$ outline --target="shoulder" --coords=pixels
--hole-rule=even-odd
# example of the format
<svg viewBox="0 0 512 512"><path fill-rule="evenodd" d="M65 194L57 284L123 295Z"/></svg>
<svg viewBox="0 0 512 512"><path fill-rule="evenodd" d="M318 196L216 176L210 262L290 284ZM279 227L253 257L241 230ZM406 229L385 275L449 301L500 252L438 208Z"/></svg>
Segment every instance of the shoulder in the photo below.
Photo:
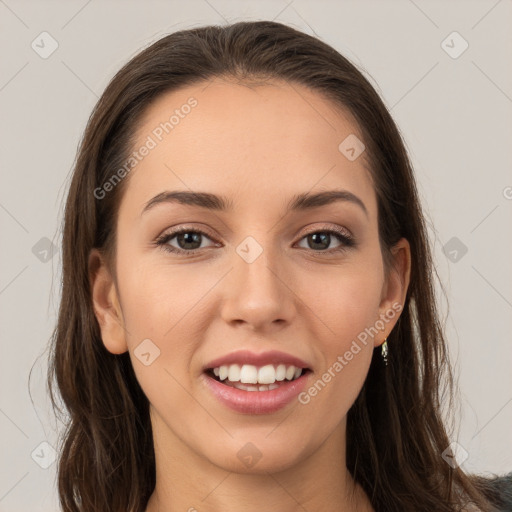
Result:
<svg viewBox="0 0 512 512"><path fill-rule="evenodd" d="M512 512L512 472L505 475L489 477L473 476L478 486L499 512Z"/></svg>

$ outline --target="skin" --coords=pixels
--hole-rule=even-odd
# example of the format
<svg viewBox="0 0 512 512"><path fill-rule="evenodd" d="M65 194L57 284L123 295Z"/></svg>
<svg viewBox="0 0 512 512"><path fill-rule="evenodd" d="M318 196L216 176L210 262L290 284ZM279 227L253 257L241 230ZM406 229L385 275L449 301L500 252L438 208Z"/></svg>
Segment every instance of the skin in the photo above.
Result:
<svg viewBox="0 0 512 512"><path fill-rule="evenodd" d="M350 162L337 148L350 133L363 138L350 116L337 113L328 100L304 87L275 81L254 87L218 79L162 95L150 106L139 128L135 148L140 147L155 127L193 96L199 103L131 172L118 212L116 278L98 250L91 251L90 264L94 306L105 346L114 355L129 351L137 379L149 400L155 447L157 482L146 511L260 511L263 503L269 511L373 511L366 494L355 484L345 465L346 415L358 395L368 372L374 347L381 345L400 316L396 314L306 406L294 401L276 413L259 415L236 414L217 401L201 381L202 367L211 360L241 348L259 352L276 349L304 358L313 370L308 387L318 380L350 347L355 338L395 304L404 304L410 273L410 247L404 238L392 250L396 269L386 274L378 238L377 199L363 156ZM160 204L141 214L146 202L165 190L192 190L224 195L234 202L233 212L217 212L175 203ZM309 211L285 213L286 202L295 194L344 188L361 198L369 214L351 202L339 202ZM201 249L192 257L164 252L154 241L173 227L184 225L211 233L200 237ZM332 253L343 244L333 234L324 250L305 236L336 226L349 230L358 246ZM248 235L254 238L264 251L249 264L235 250ZM146 367L133 352L147 338L159 348L160 356ZM236 455L250 441L263 456L253 467L246 467ZM187 251L176 237L167 243Z"/></svg>

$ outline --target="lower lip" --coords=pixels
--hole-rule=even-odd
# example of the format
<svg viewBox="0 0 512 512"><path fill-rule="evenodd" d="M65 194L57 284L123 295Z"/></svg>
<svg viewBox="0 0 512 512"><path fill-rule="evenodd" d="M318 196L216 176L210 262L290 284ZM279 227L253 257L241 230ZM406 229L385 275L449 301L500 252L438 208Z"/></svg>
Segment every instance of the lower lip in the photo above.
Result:
<svg viewBox="0 0 512 512"><path fill-rule="evenodd" d="M245 391L223 384L207 374L203 373L207 386L218 400L229 408L239 413L252 414L267 414L276 412L290 403L305 388L308 375L311 373L308 371L297 379L292 381L285 381L276 389L265 391Z"/></svg>

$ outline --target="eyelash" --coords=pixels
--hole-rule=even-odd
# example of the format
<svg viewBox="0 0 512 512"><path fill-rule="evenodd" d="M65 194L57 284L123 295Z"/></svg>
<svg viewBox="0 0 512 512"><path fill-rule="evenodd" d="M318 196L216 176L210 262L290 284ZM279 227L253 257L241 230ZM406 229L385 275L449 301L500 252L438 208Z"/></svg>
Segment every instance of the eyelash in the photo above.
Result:
<svg viewBox="0 0 512 512"><path fill-rule="evenodd" d="M191 250L185 250L170 246L168 242L180 234L185 233L195 233L203 235L210 239L213 239L209 234L201 230L184 227L175 230L170 233L165 234L156 239L155 244L160 248L167 252L192 256L204 249L199 248ZM315 253L325 254L329 254L341 252L356 246L356 243L353 237L348 235L344 230L333 228L321 229L307 233L299 240L302 240L311 235L321 233L334 235L341 243L340 247L334 249L317 251L310 249L309 250Z"/></svg>

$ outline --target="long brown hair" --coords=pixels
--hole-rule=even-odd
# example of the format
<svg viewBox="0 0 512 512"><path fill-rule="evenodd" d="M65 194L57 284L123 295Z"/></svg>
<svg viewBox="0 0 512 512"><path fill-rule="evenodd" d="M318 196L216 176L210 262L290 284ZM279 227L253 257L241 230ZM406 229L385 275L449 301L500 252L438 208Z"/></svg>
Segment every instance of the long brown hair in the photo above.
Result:
<svg viewBox="0 0 512 512"><path fill-rule="evenodd" d="M63 283L58 321L52 338L48 384L54 410L63 415L54 398L54 378L68 414L58 457L58 491L63 511L143 511L155 485L155 461L148 401L137 381L128 354L115 355L105 350L93 309L87 259L92 248L101 248L111 262L115 257L115 229L118 207L129 175L99 199L97 192L128 159L139 120L154 99L166 92L221 76L246 82L279 79L311 88L354 117L362 133L378 202L379 235L386 269L390 261L390 249L403 236L410 242L412 264L410 283L402 314L388 338L390 350L388 367L383 365L379 352L375 352L364 386L347 416L347 468L367 493L376 511L456 511L473 502L482 510L493 510L485 497L485 483L448 464L441 456L451 442L441 406L451 406L454 395L454 384L434 289L435 270L411 164L399 131L378 94L359 70L330 46L291 27L276 22L264 21L202 27L173 33L150 45L126 64L111 81L92 112L80 146L69 187L63 227Z"/></svg>

